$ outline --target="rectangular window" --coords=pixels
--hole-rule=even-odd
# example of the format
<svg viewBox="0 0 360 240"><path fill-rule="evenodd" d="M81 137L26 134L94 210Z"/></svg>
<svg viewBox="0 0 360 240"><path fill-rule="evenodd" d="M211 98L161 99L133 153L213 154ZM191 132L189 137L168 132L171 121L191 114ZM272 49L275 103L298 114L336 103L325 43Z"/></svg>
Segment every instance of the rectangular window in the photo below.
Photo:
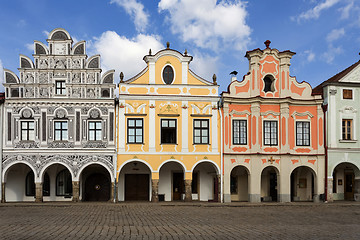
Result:
<svg viewBox="0 0 360 240"><path fill-rule="evenodd" d="M275 146L279 145L278 144L278 125L277 121L264 121L264 145Z"/></svg>
<svg viewBox="0 0 360 240"><path fill-rule="evenodd" d="M21 140L26 141L34 141L35 139L35 126L34 121L22 121L21 124Z"/></svg>
<svg viewBox="0 0 360 240"><path fill-rule="evenodd" d="M58 95L65 95L66 93L65 81L56 81L55 84L55 92L56 90L55 94Z"/></svg>
<svg viewBox="0 0 360 240"><path fill-rule="evenodd" d="M102 125L101 121L89 121L88 132L88 140L91 141L99 141L101 140L102 132Z"/></svg>
<svg viewBox="0 0 360 240"><path fill-rule="evenodd" d="M54 124L54 140L57 141L64 141L68 140L68 122L66 121L55 121Z"/></svg>
<svg viewBox="0 0 360 240"><path fill-rule="evenodd" d="M176 131L177 133L177 126L176 119L161 119L161 144L176 144L176 140L177 136Z"/></svg>
<svg viewBox="0 0 360 240"><path fill-rule="evenodd" d="M350 119L343 119L342 122L342 139L345 140L350 140L354 139L352 137L352 120Z"/></svg>
<svg viewBox="0 0 360 240"><path fill-rule="evenodd" d="M247 143L247 121L245 120L233 120L233 144L236 145L246 145Z"/></svg>
<svg viewBox="0 0 360 240"><path fill-rule="evenodd" d="M299 146L310 146L310 122L296 122L296 145Z"/></svg>
<svg viewBox="0 0 360 240"><path fill-rule="evenodd" d="M209 120L203 120L195 119L194 122L194 144L209 144Z"/></svg>
<svg viewBox="0 0 360 240"><path fill-rule="evenodd" d="M142 144L143 142L143 119L128 119L127 122L127 142L130 143Z"/></svg>
<svg viewBox="0 0 360 240"><path fill-rule="evenodd" d="M343 89L343 99L353 99L352 92L352 90L350 89Z"/></svg>

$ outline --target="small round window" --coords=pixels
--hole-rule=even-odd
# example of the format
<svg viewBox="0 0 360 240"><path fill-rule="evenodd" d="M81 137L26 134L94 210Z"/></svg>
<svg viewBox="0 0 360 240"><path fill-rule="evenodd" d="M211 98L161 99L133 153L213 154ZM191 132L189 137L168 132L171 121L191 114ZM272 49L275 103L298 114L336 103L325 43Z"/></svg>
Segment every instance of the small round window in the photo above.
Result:
<svg viewBox="0 0 360 240"><path fill-rule="evenodd" d="M174 78L174 72L172 67L168 65L169 66L166 66L163 70L163 74L162 72L163 79L166 84L171 84L173 82Z"/></svg>

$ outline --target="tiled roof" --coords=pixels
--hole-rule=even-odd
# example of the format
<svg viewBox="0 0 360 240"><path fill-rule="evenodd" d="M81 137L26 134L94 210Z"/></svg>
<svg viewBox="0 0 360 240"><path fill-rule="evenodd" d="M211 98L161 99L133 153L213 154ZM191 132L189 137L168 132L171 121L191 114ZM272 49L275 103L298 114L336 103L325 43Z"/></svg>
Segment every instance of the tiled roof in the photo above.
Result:
<svg viewBox="0 0 360 240"><path fill-rule="evenodd" d="M323 87L331 83L336 83L350 72L356 67L360 64L360 59L359 61L355 63L349 67L342 71L338 73L332 77L327 80L323 82L319 85L313 89L312 94L313 95L322 95L323 91Z"/></svg>

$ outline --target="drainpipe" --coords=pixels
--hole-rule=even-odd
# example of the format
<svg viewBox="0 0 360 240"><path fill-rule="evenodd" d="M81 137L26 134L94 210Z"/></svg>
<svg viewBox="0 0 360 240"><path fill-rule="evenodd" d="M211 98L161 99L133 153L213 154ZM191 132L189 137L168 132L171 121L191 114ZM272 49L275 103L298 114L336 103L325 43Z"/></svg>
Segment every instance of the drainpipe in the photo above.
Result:
<svg viewBox="0 0 360 240"><path fill-rule="evenodd" d="M326 121L326 117L328 104L324 105L322 105L322 107L324 115L324 140L325 158L325 192L324 194L325 198L324 199L326 203L328 199L328 154L327 137L327 133L326 129L327 129Z"/></svg>
<svg viewBox="0 0 360 240"><path fill-rule="evenodd" d="M220 157L221 165L220 174L221 182L220 186L221 190L220 189L221 195L220 200L222 204L223 200L223 184L224 186L223 179L223 170L224 162L223 145L223 121L222 108L219 108L220 118L220 152L221 159Z"/></svg>

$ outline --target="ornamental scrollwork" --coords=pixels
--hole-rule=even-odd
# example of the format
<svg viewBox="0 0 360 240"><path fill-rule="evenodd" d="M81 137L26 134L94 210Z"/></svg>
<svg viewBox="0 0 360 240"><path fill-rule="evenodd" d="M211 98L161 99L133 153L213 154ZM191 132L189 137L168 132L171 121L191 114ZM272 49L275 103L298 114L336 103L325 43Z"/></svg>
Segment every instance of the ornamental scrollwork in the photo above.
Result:
<svg viewBox="0 0 360 240"><path fill-rule="evenodd" d="M82 147L85 148L107 148L107 143L105 142L94 142L88 141L90 142L86 142L82 144Z"/></svg>
<svg viewBox="0 0 360 240"><path fill-rule="evenodd" d="M109 114L108 113L108 108L106 107L99 107L100 110L103 115Z"/></svg>
<svg viewBox="0 0 360 240"><path fill-rule="evenodd" d="M72 142L49 142L48 144L48 148L74 148L74 143Z"/></svg>
<svg viewBox="0 0 360 240"><path fill-rule="evenodd" d="M25 142L19 141L21 142L18 142L14 144L14 148L21 148L25 149L38 148L40 147L40 143L38 142Z"/></svg>

